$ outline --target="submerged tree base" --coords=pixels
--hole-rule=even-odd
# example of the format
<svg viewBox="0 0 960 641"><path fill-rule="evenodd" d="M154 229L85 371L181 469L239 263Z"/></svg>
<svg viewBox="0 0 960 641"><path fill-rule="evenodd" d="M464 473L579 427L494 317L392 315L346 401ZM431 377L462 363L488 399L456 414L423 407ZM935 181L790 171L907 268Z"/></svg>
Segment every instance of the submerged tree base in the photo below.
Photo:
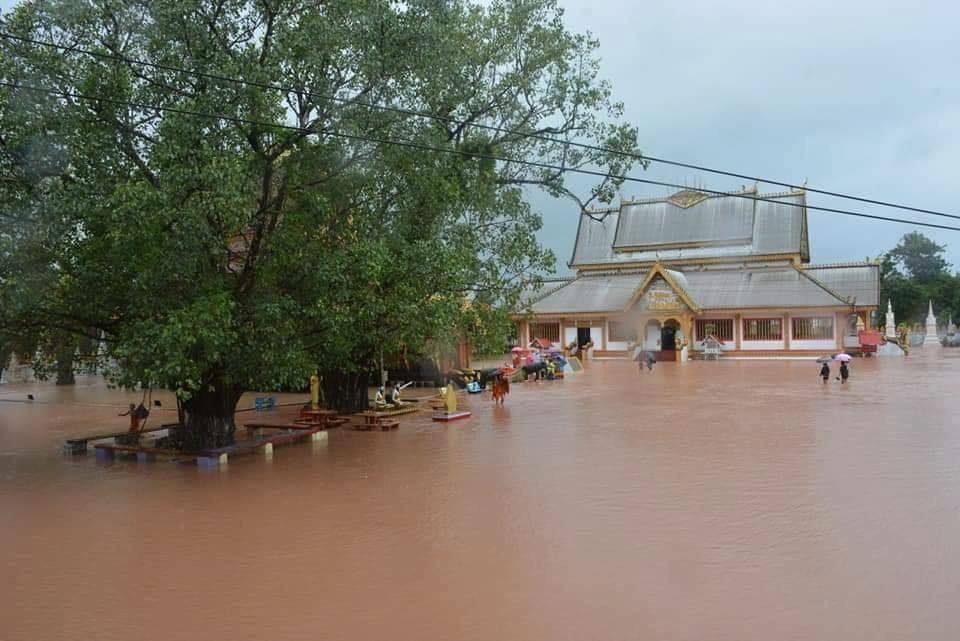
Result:
<svg viewBox="0 0 960 641"><path fill-rule="evenodd" d="M236 428L234 413L242 391L235 389L229 389L219 384L197 392L189 399L182 404L183 420L181 426L172 430L165 446L192 452L223 447L234 444Z"/></svg>
<svg viewBox="0 0 960 641"><path fill-rule="evenodd" d="M322 372L322 387L327 408L346 414L354 413L366 410L369 406L369 390L370 374L366 372L345 372L337 370L327 370Z"/></svg>

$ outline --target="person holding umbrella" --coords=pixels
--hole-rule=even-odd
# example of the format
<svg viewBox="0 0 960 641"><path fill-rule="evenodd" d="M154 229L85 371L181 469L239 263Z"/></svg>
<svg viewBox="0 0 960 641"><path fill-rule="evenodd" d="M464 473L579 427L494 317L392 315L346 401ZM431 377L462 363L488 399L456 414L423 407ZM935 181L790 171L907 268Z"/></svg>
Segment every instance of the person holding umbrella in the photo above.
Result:
<svg viewBox="0 0 960 641"><path fill-rule="evenodd" d="M840 375L838 378L842 384L847 382L849 374L848 362L852 359L847 353L838 353L833 356L833 360L838 361L841 363L839 371Z"/></svg>

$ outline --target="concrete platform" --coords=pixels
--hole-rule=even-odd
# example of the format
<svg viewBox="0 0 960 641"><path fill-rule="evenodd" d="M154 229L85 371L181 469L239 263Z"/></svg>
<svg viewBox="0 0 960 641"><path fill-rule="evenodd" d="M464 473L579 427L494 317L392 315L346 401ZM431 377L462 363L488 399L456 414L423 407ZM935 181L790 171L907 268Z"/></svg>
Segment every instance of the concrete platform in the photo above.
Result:
<svg viewBox="0 0 960 641"><path fill-rule="evenodd" d="M463 419L470 417L472 413L468 411L459 411L461 412L436 414L432 416L432 421L445 422Z"/></svg>

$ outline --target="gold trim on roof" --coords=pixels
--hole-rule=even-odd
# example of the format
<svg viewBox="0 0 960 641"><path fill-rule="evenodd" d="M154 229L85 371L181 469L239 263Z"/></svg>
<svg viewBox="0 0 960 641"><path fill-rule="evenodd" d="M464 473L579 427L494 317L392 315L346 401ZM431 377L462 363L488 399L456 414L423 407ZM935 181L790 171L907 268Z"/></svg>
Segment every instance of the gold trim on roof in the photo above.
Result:
<svg viewBox="0 0 960 641"><path fill-rule="evenodd" d="M683 190L668 197L667 201L674 205L685 209L693 206L709 198L711 194L693 190Z"/></svg>

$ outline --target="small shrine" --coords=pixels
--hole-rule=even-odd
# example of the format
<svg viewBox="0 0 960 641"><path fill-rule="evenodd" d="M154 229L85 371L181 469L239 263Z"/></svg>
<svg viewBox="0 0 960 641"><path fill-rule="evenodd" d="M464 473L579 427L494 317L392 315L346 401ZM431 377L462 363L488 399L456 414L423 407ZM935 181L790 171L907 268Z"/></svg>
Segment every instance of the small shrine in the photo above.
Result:
<svg viewBox="0 0 960 641"><path fill-rule="evenodd" d="M443 407L440 411L433 415L432 420L436 421L445 422L466 418L472 415L470 411L458 411L457 406L456 389L452 383L449 383L440 389L440 396L443 403Z"/></svg>
<svg viewBox="0 0 960 641"><path fill-rule="evenodd" d="M885 322L885 339L897 341L896 323L891 301L888 298L888 305Z"/></svg>
<svg viewBox="0 0 960 641"><path fill-rule="evenodd" d="M725 342L711 333L704 338L703 347L704 360L718 360L721 352L721 348L724 343Z"/></svg>
<svg viewBox="0 0 960 641"><path fill-rule="evenodd" d="M928 314L926 318L926 330L923 345L934 344L939 344L939 340L937 330L937 320L932 308L932 301L929 302Z"/></svg>

